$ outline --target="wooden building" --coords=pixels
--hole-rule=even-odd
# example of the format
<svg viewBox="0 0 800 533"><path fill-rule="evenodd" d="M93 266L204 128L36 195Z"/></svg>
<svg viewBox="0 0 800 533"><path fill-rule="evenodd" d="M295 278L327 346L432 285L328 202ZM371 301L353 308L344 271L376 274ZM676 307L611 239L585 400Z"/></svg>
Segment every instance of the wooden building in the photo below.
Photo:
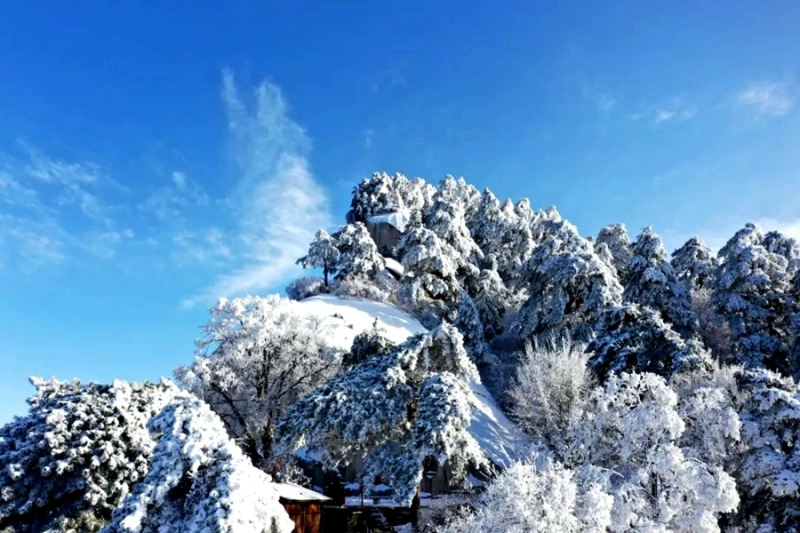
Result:
<svg viewBox="0 0 800 533"><path fill-rule="evenodd" d="M279 496L279 500L295 524L294 533L324 533L323 526L323 505L331 501L329 497L298 485L290 483L275 483Z"/></svg>

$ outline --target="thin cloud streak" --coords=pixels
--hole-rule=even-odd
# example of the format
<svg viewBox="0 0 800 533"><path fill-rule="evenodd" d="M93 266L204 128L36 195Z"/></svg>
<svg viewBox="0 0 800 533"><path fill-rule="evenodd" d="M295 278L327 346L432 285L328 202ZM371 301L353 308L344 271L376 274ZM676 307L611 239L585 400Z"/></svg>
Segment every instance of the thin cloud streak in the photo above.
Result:
<svg viewBox="0 0 800 533"><path fill-rule="evenodd" d="M793 106L793 102L785 83L769 82L758 82L750 85L738 95L737 100L741 105L747 106L753 108L761 114L777 117L787 114Z"/></svg>
<svg viewBox="0 0 800 533"><path fill-rule="evenodd" d="M218 276L212 284L193 297L181 302L184 307L212 301L221 296L233 296L271 288L297 270L295 260L304 254L316 230L329 226L330 219L327 197L323 188L314 178L308 160L311 144L302 127L289 118L289 109L279 87L264 81L253 90L254 102L249 109L230 71L224 71L221 97L227 113L231 153L241 177L236 191L229 200L230 208L237 213L238 231L229 251L233 262L240 264L232 271Z"/></svg>

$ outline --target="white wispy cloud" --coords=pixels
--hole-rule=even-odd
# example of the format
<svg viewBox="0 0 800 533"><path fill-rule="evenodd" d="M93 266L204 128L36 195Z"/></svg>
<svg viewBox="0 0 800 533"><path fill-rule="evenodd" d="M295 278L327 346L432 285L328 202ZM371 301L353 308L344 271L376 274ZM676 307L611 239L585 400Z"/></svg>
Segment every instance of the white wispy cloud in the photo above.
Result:
<svg viewBox="0 0 800 533"><path fill-rule="evenodd" d="M15 155L0 153L4 165L0 170L0 253L3 264L16 263L22 271L31 272L43 266L64 263L75 252L88 253L99 258L112 258L117 246L124 241L130 230L118 229L114 217L116 208L103 200L99 193L109 189L124 192L125 188L106 175L100 166L90 162L72 162L53 158L27 143L19 141Z"/></svg>
<svg viewBox="0 0 800 533"><path fill-rule="evenodd" d="M365 129L363 133L364 143L363 141L364 148L370 148L372 145L375 132L371 129Z"/></svg>
<svg viewBox="0 0 800 533"><path fill-rule="evenodd" d="M683 122L692 119L697 113L697 106L676 106L674 107L670 107L658 108L655 112L655 123L672 122Z"/></svg>
<svg viewBox="0 0 800 533"><path fill-rule="evenodd" d="M231 72L225 71L223 75L221 97L227 113L230 150L241 177L237 189L229 199L229 206L237 215L236 240L231 239L230 251L233 270L218 276L212 284L198 294L184 301L184 307L201 302L209 302L218 297L257 291L272 287L296 270L295 260L304 254L316 230L328 226L330 219L326 194L311 172L308 157L312 146L303 129L289 117L289 108L278 86L264 81L252 90L252 102L247 102L240 91Z"/></svg>
<svg viewBox="0 0 800 533"><path fill-rule="evenodd" d="M781 116L787 114L793 106L793 101L786 83L772 82L757 82L751 84L737 95L737 100L739 104L753 108L759 113L763 115L776 116Z"/></svg>
<svg viewBox="0 0 800 533"><path fill-rule="evenodd" d="M139 205L140 210L151 213L161 221L179 221L183 219L185 211L193 207L209 205L209 198L202 186L187 176L183 171L172 171L170 184L158 189Z"/></svg>

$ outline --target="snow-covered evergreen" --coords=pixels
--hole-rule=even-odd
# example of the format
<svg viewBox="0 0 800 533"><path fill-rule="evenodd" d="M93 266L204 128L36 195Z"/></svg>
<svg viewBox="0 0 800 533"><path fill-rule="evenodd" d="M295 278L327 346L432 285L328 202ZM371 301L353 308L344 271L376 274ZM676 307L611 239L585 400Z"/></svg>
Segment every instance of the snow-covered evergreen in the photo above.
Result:
<svg viewBox="0 0 800 533"><path fill-rule="evenodd" d="M298 259L296 264L300 264L303 268L317 268L322 269L325 287L329 287L329 278L339 268L340 256L336 240L331 237L325 230L320 229L316 234L314 239L310 245L308 254Z"/></svg>
<svg viewBox="0 0 800 533"><path fill-rule="evenodd" d="M672 253L671 265L676 275L690 293L710 286L713 280L714 274L718 264L716 257L700 237L693 237Z"/></svg>
<svg viewBox="0 0 800 533"><path fill-rule="evenodd" d="M398 502L410 503L422 477L424 459L432 457L441 464L448 463L456 475L463 475L467 463L483 464L484 457L477 443L467 430L475 401L468 382L479 380L477 370L465 352L460 334L454 327L444 324L430 333L414 336L387 355L368 359L347 372L330 380L290 408L278 426L279 442L286 451L293 451L304 445L322 452L324 463L332 467L348 462L354 454L364 455L364 479L371 480L388 472Z"/></svg>
<svg viewBox="0 0 800 533"><path fill-rule="evenodd" d="M622 271L620 280L624 288L623 297L625 301L648 307L660 313L673 329L688 339L697 329L697 319L692 310L690 293L679 280L671 265L667 260L667 255L660 239L651 228L645 228L639 235L631 248L632 257Z"/></svg>
<svg viewBox="0 0 800 533"><path fill-rule="evenodd" d="M763 236L759 226L748 224L731 238L719 253L721 264L713 286L712 303L716 311L730 326L736 361L750 367L764 366L769 369L786 372L791 366L788 359L791 342L790 323L795 311L795 303L791 295L787 258L772 252L763 246Z"/></svg>
<svg viewBox="0 0 800 533"><path fill-rule="evenodd" d="M620 223L611 224L601 229L595 241L595 247L606 246L611 257L612 261L612 265L618 272L622 272L632 257L631 241L624 224ZM605 253L603 255L607 257Z"/></svg>

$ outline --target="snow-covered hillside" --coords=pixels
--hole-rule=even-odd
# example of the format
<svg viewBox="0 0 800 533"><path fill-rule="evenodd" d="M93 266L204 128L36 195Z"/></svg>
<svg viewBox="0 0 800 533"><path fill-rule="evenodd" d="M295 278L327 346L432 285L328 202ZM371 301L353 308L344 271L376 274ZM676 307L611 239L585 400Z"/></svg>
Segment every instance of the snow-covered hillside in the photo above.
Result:
<svg viewBox="0 0 800 533"><path fill-rule="evenodd" d="M300 301L300 305L324 323L331 335L329 342L345 350L350 348L356 335L372 327L376 320L381 328L385 329L387 337L394 342L400 343L415 334L427 331L417 320L393 305L369 301L341 298L329 295L319 295ZM476 439L487 458L500 467L507 467L515 460L521 458L531 439L512 423L499 407L485 386L473 381L470 386L477 401L473 410L469 433Z"/></svg>

